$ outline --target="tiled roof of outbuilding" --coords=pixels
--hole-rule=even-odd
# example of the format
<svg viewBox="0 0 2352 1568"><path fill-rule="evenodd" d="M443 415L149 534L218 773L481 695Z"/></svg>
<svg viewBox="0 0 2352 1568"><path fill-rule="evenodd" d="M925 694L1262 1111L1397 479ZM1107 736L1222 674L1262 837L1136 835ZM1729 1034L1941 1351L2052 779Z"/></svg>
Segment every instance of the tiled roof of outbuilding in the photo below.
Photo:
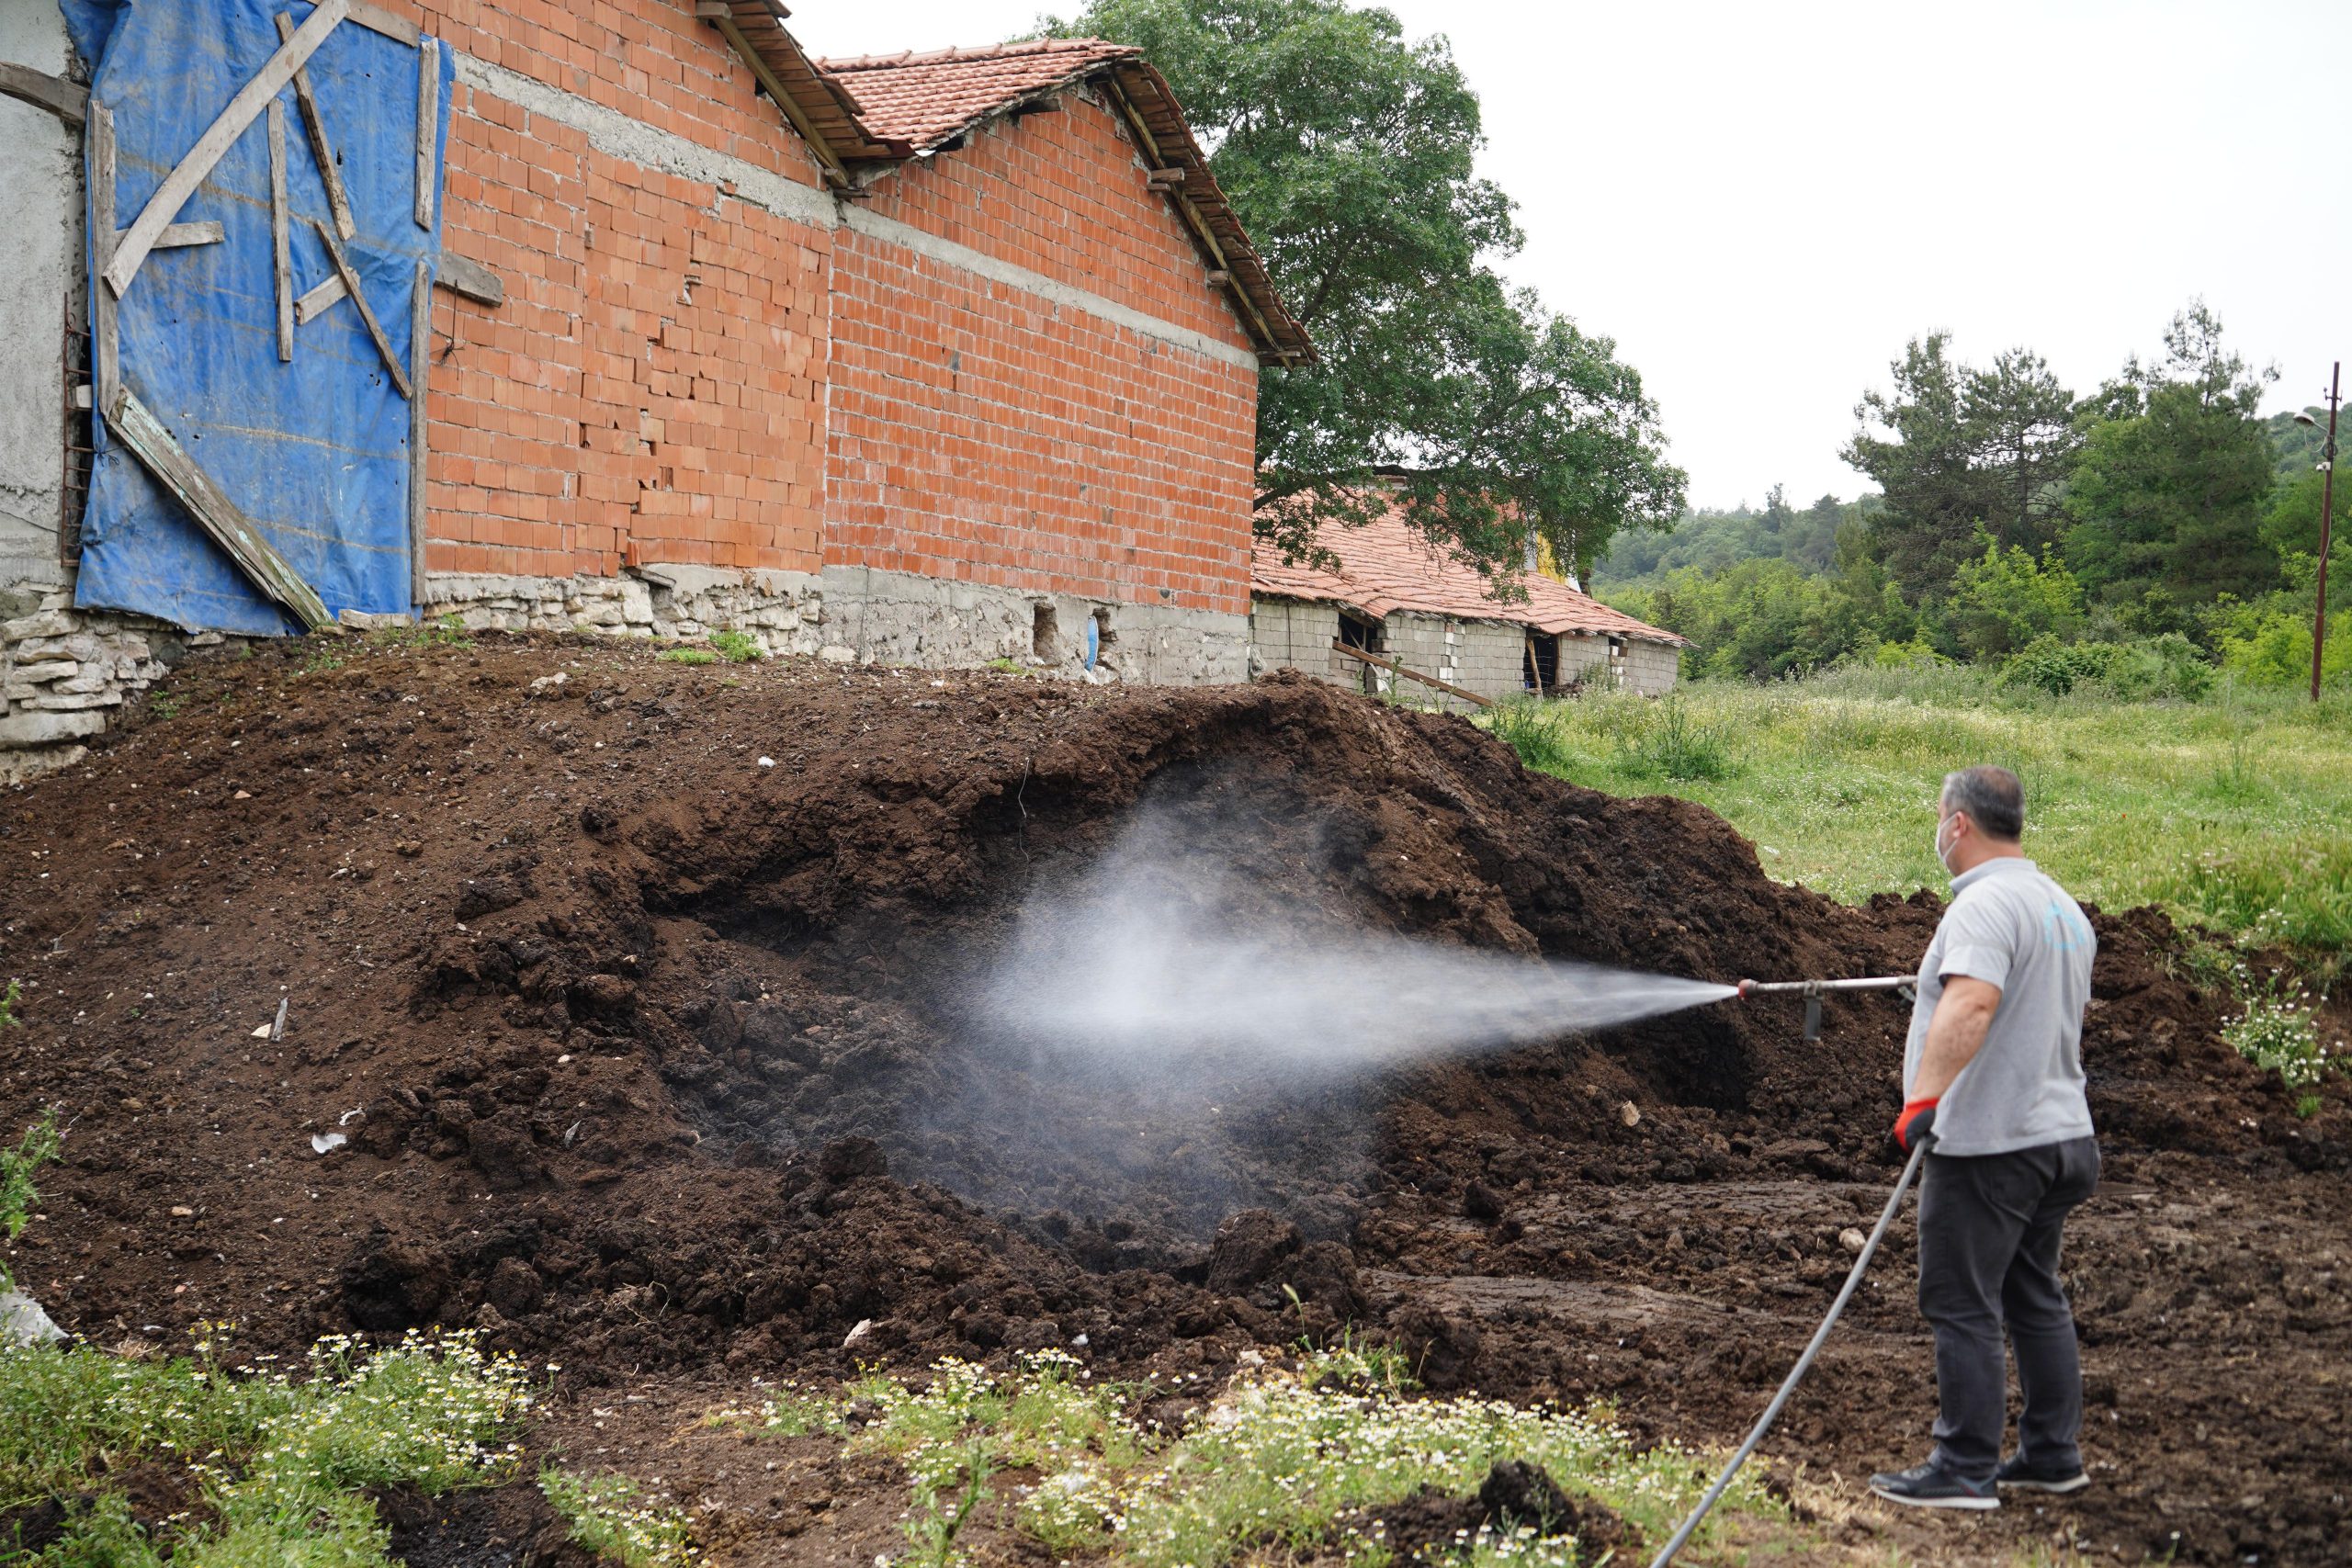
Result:
<svg viewBox="0 0 2352 1568"><path fill-rule="evenodd" d="M1139 58L1138 49L1101 40L1052 39L994 46L819 60L819 68L846 87L860 105L862 123L876 138L905 142L917 153L928 152L982 119L1075 84L1111 62Z"/></svg>
<svg viewBox="0 0 2352 1568"><path fill-rule="evenodd" d="M1280 552L1261 540L1253 547L1251 574L1252 597L1286 598L1345 605L1378 620L1399 611L1516 623L1553 636L1567 634L1611 635L1688 647L1688 639L1638 620L1550 577L1530 572L1518 579L1527 596L1522 600L1497 599L1489 581L1474 569L1445 555L1411 525L1391 513L1360 527L1333 525L1323 530L1317 542L1340 558L1338 572L1283 561Z"/></svg>

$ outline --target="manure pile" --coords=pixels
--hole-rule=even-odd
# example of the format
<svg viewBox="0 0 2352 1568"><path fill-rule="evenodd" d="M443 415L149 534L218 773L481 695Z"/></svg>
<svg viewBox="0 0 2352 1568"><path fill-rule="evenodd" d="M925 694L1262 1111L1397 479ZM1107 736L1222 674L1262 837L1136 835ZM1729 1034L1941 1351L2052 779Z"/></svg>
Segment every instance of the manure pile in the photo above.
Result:
<svg viewBox="0 0 2352 1568"><path fill-rule="evenodd" d="M1728 1439L1759 1407L1845 1272L1841 1236L1883 1199L1904 1005L1886 996L1832 998L1822 1040L1802 1042L1795 1002L1723 1004L1487 1051L1444 1037L1365 1063L1344 1011L1277 1052L1049 1049L1001 1007L1004 976L1100 966L1166 927L1243 932L1278 958L1372 935L1722 981L1894 973L1914 967L1939 908L1925 894L1850 909L1765 876L1747 840L1701 807L1662 798L1621 801L1534 774L1463 720L1396 711L1295 677L1239 688L1125 693L994 676L676 665L599 643L512 639L468 647L362 645L341 668L306 668L302 648L193 662L175 681L178 709L115 736L85 764L0 798L0 970L27 987L0 1072L0 1123L59 1105L73 1133L11 1265L62 1325L96 1342L184 1346L198 1319L237 1318L246 1352L292 1352L325 1333L474 1324L495 1344L565 1363L564 1387L593 1399L1075 1344L1104 1375L1222 1375L1242 1348L1353 1327L1404 1345L1433 1388L1619 1403L1637 1433ZM2170 926L2141 912L2097 919L2101 951L2085 1048L2109 1184L2077 1221L2069 1263L2090 1373L2092 1491L2059 1510L2006 1509L1999 1529L2200 1560L2325 1561L2352 1522L2349 1111L2340 1085L2315 1119L2218 1040L2218 1003L2169 973ZM1766 1454L1851 1476L1925 1452L1933 1368L1910 1295L1904 1228Z"/></svg>

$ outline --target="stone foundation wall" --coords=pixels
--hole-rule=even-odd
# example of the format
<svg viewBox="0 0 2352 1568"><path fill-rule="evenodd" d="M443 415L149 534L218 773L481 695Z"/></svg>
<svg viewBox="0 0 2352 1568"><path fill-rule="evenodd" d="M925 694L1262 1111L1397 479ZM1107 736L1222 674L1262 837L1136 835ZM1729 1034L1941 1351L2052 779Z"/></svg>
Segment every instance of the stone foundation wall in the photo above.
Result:
<svg viewBox="0 0 2352 1568"><path fill-rule="evenodd" d="M1002 660L1064 678L1144 684L1237 682L1248 679L1249 635L1247 616L976 585L856 567L810 573L655 565L617 577L548 578L436 572L426 579L425 615L477 631L573 631L667 641L695 641L721 629L743 633L772 655L816 657L839 663L970 669ZM196 634L141 616L72 608L72 590L42 581L0 587L0 784L15 784L74 763L122 705L163 678L189 648L222 643L220 633ZM356 631L408 624L405 617L345 615ZM1095 622L1097 656L1091 671L1085 664L1087 622Z"/></svg>
<svg viewBox="0 0 2352 1568"><path fill-rule="evenodd" d="M166 674L190 641L178 628L140 616L74 610L66 589L38 583L0 589L0 784L15 783L74 762L85 753L85 739L102 731L117 709Z"/></svg>

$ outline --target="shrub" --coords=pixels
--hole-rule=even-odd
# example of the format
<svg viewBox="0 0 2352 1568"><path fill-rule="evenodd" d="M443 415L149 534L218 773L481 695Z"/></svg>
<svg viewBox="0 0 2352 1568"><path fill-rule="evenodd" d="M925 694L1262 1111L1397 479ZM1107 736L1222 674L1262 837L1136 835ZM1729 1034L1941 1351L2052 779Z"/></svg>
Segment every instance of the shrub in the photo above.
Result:
<svg viewBox="0 0 2352 1568"><path fill-rule="evenodd" d="M2120 701L2143 701L2169 697L2196 701L2212 694L2218 675L2191 640L2173 632L2155 638L2129 641L2067 643L2054 635L2040 636L2002 665L1999 682L2007 688L2033 689L2062 696L2091 686Z"/></svg>
<svg viewBox="0 0 2352 1568"><path fill-rule="evenodd" d="M1945 622L1962 647L1973 656L1983 658L2008 655L2046 637L2068 637L2083 625L2083 596L2079 583L2053 552L2046 552L2039 561L2024 547L2012 546L2006 552L1980 530L1985 547L1982 558L1962 563L1956 573Z"/></svg>

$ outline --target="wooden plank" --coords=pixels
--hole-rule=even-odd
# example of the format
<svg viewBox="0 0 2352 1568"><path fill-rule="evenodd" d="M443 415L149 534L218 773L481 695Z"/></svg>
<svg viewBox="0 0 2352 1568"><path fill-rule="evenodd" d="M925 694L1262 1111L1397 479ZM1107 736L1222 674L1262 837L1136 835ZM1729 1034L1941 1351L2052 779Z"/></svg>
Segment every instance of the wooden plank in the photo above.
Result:
<svg viewBox="0 0 2352 1568"><path fill-rule="evenodd" d="M434 218L436 182L440 80L439 40L429 37L420 40L416 125L414 219L419 227L431 230Z"/></svg>
<svg viewBox="0 0 2352 1568"><path fill-rule="evenodd" d="M90 105L87 134L91 139L93 172L91 208L96 232L93 241L97 266L102 271L112 260L118 231L117 210L118 151L111 107L94 100ZM98 287L92 300L94 378L99 410L110 410L119 381L118 301L110 290Z"/></svg>
<svg viewBox="0 0 2352 1568"><path fill-rule="evenodd" d="M118 298L126 292L158 236L237 139L342 19L351 0L321 0L312 14L245 85L160 185L124 235L102 276Z"/></svg>
<svg viewBox="0 0 2352 1568"><path fill-rule="evenodd" d="M1333 649L1370 665L1385 669L1411 680L1440 690L1481 707L1494 706L1494 700L1410 669L1400 663L1380 658L1334 638L1331 646Z"/></svg>
<svg viewBox="0 0 2352 1568"><path fill-rule="evenodd" d="M86 90L75 83L22 65L0 61L0 95L15 98L51 112L69 126L79 127L86 123L89 97Z"/></svg>
<svg viewBox="0 0 2352 1568"><path fill-rule="evenodd" d="M410 403L408 514L412 605L422 606L424 602L424 553L426 525L427 395L430 367L432 267L421 259L416 265L412 297L412 377L416 391Z"/></svg>
<svg viewBox="0 0 2352 1568"><path fill-rule="evenodd" d="M403 19L363 0L352 0L347 18L356 25L410 47L418 46L424 35L420 25Z"/></svg>
<svg viewBox="0 0 2352 1568"><path fill-rule="evenodd" d="M223 243L225 239L225 226L220 220L172 223L159 234L153 245L154 249L187 247Z"/></svg>
<svg viewBox="0 0 2352 1568"><path fill-rule="evenodd" d="M316 219L307 219L310 224L325 247L346 290L358 310L364 323L397 388L404 398L412 396L409 379L368 303L359 280L332 232Z"/></svg>
<svg viewBox="0 0 2352 1568"><path fill-rule="evenodd" d="M274 602L285 606L314 632L335 625L317 594L269 544L254 523L184 451L162 423L125 388L119 388L107 415L109 428L187 510L251 581Z"/></svg>
<svg viewBox="0 0 2352 1568"><path fill-rule="evenodd" d="M282 102L273 99L268 107L267 135L270 164L271 220L277 349L281 363L291 363L294 345L294 296L290 253L290 229L288 196L286 128Z"/></svg>
<svg viewBox="0 0 2352 1568"><path fill-rule="evenodd" d="M298 324L306 325L330 307L346 298L348 291L341 276L335 275L300 296L295 302L294 309Z"/></svg>
<svg viewBox="0 0 2352 1568"><path fill-rule="evenodd" d="M463 297L493 308L503 304L505 294L503 279L492 270L471 260L453 254L445 248L439 253L436 282Z"/></svg>
<svg viewBox="0 0 2352 1568"><path fill-rule="evenodd" d="M356 228L339 168L305 67L295 72L292 80L310 145L322 176L338 234L347 243L356 236ZM274 21L282 42L290 40L295 28L289 13L278 13Z"/></svg>

